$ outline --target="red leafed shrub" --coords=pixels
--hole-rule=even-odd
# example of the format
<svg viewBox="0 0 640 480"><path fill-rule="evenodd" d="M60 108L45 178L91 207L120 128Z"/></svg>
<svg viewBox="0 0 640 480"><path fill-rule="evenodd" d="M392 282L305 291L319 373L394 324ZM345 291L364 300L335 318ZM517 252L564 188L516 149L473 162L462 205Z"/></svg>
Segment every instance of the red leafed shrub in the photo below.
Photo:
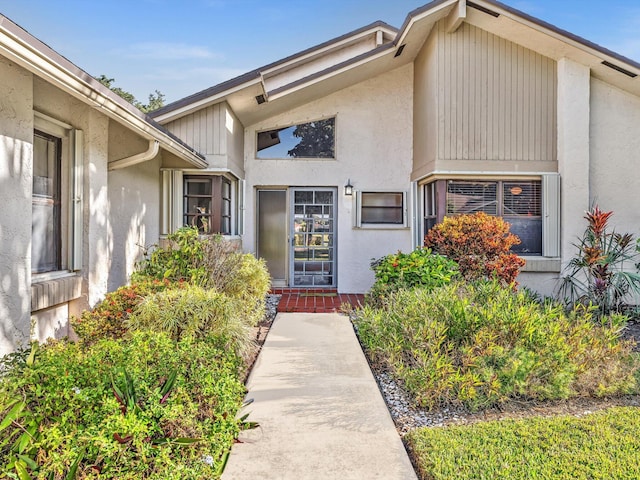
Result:
<svg viewBox="0 0 640 480"><path fill-rule="evenodd" d="M425 237L424 246L457 262L461 273L465 279L472 280L480 278L491 278L495 276L506 284L515 284L515 280L521 269L525 264L525 260L510 252L511 247L520 243L520 239L515 235L509 232L509 224L501 218L488 215L482 212L474 214L446 217L443 222L432 228Z"/></svg>
<svg viewBox="0 0 640 480"><path fill-rule="evenodd" d="M126 333L127 329L125 321L144 297L152 293L159 292L169 288L179 288L180 284L167 280L145 280L121 287L114 291L107 294L104 299L91 310L84 311L79 317L72 317L70 323L75 333L86 343L92 343L102 338L120 338Z"/></svg>

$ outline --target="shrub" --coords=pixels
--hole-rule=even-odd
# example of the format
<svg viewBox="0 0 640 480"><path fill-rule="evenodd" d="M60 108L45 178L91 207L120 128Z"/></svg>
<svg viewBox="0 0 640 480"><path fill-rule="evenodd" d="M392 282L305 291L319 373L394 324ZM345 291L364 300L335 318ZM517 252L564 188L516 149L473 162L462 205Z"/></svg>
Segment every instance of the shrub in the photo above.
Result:
<svg viewBox="0 0 640 480"><path fill-rule="evenodd" d="M201 265L204 255L204 241L200 239L197 227L184 227L167 236L167 247L156 246L151 253L145 252L145 258L138 266L138 270L132 276L132 282L150 279L162 280L166 279L176 282L181 280L199 284L207 275Z"/></svg>
<svg viewBox="0 0 640 480"><path fill-rule="evenodd" d="M371 264L376 280L367 297L367 301L371 304L381 304L388 298L389 294L401 288L409 288L418 287L430 289L447 284L458 275L457 266L455 262L440 255L432 254L430 249L419 248L408 254L402 253L391 254L375 261Z"/></svg>
<svg viewBox="0 0 640 480"><path fill-rule="evenodd" d="M205 252L202 265L207 274L204 285L209 288L213 288L229 296L241 299L244 303L245 312L249 323L255 325L264 317L265 307L264 300L270 289L270 276L264 260L258 259L251 254L244 254L235 250L234 246L220 237L211 237L205 244Z"/></svg>
<svg viewBox="0 0 640 480"><path fill-rule="evenodd" d="M138 306L129 318L127 324L133 330L165 331L175 341L185 338L198 339L211 336L223 339L229 348L242 354L247 353L252 344L252 340L249 320L244 310L244 305L240 300L229 297L223 293L193 285L188 285L179 290L167 290L148 295Z"/></svg>
<svg viewBox="0 0 640 480"><path fill-rule="evenodd" d="M79 317L72 317L70 323L74 331L83 342L92 343L103 338L120 338L127 332L126 320L136 307L146 295L164 290L168 288L180 288L180 284L172 284L167 280L155 280L143 279L141 282L125 286L107 294L104 299L91 310L84 311Z"/></svg>
<svg viewBox="0 0 640 480"><path fill-rule="evenodd" d="M270 277L264 260L256 258L252 255L238 252L233 244L226 241L219 235L199 237L197 228L185 227L168 236L169 244L166 248L158 247L141 263L141 269L132 276L133 280L150 279L160 280L168 278L173 281L184 280L192 284L213 289L244 301L245 312L250 324L255 324L264 317L264 300L270 288Z"/></svg>
<svg viewBox="0 0 640 480"><path fill-rule="evenodd" d="M0 430L0 467L6 472L17 472L15 465L10 465L16 431L22 436L24 427L35 421L36 425L34 441L22 448L22 467L32 478L63 478L77 464L77 478L133 479L187 479L218 478L225 458L241 426L236 414L241 404L244 388L238 378L239 358L213 338L195 342L186 338L176 343L165 334L146 331L132 334L127 340L104 339L85 349L80 343L53 342L41 348L31 365L24 363L4 371L0 383L0 412L8 412L16 400L24 404L23 412L10 427ZM137 400L134 407L124 411L114 394L111 384L122 385L123 371L127 372ZM173 374L176 380L167 397L161 395L162 388ZM182 439L199 439L194 444Z"/></svg>
<svg viewBox="0 0 640 480"><path fill-rule="evenodd" d="M634 373L639 368L630 353L631 345L617 338L624 320L618 316L607 320L611 325L594 324L589 311L581 308L566 316L562 306L549 303L540 305L526 293L503 288L497 281L481 281L473 284L455 283L429 291L424 289L402 290L392 295L386 307L377 309L367 306L357 314L355 321L360 338L373 360L386 366L403 382L418 404L428 407L449 403L460 403L476 408L497 404L512 398L538 399L560 399L578 395L604 395L630 392L636 389Z"/></svg>
<svg viewBox="0 0 640 480"><path fill-rule="evenodd" d="M618 234L608 228L608 222L613 212L603 212L597 205L584 215L588 225L582 237L576 245L578 253L567 265L558 293L559 297L571 306L576 304L595 305L599 316L622 311L628 294L640 294L640 275L625 270L625 263L633 265L636 255L631 234Z"/></svg>
<svg viewBox="0 0 640 480"><path fill-rule="evenodd" d="M424 241L424 246L457 262L462 276L468 280L497 278L506 284L514 283L520 270L526 262L517 255L509 252L511 247L520 243L519 237L509 232L509 224L499 217L491 216L481 212L475 214L446 217L443 222L433 227L426 235Z"/></svg>

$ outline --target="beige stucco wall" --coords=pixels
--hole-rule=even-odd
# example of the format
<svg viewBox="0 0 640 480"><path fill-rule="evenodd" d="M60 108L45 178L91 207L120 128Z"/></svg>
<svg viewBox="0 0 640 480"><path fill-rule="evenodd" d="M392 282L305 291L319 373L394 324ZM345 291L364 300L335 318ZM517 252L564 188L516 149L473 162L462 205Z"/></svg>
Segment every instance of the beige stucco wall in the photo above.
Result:
<svg viewBox="0 0 640 480"><path fill-rule="evenodd" d="M590 164L589 175L590 201L597 204L605 211L613 210L614 214L611 218L611 224L621 233L630 232L637 236L640 232L640 177L638 170L640 163L640 98L601 81L592 78L590 84L591 88L590 137Z"/></svg>
<svg viewBox="0 0 640 480"><path fill-rule="evenodd" d="M349 178L357 191L384 190L408 191L412 160L412 143L413 101L412 97L413 65L407 65L255 125L248 127L245 136L246 200L244 250L255 252L255 225L256 211L255 188L261 186L325 186L338 188L338 287L341 292L365 292L371 285L374 279L369 267L370 260L398 250L409 251L412 245L409 228L388 230L372 229L357 229L353 227L352 199L344 196L343 187ZM336 116L336 160L256 160L256 131L287 126L332 116Z"/></svg>
<svg viewBox="0 0 640 480"><path fill-rule="evenodd" d="M0 160L0 232L0 355L7 353L20 344L24 344L28 339L30 330L31 234L31 216L33 117L32 109L33 97L32 78L30 74L21 68L0 58Z"/></svg>
<svg viewBox="0 0 640 480"><path fill-rule="evenodd" d="M108 290L113 290L128 282L131 274L134 270L136 262L142 258L143 247L152 245L159 240L160 198L160 183L159 172L161 160L159 155L153 160L123 169L111 171L108 178L109 186L108 193L110 220L113 242L111 254L112 259L108 279Z"/></svg>
<svg viewBox="0 0 640 480"><path fill-rule="evenodd" d="M108 291L125 283L141 250L136 244L147 244L157 241L159 218L159 177L160 157L144 164L108 173L107 164L109 159L146 150L148 142L120 129L116 131L114 139L109 140L111 123L108 117L15 65L0 59L0 154L6 161L0 162L0 199L5 207L0 210L0 356L27 342L30 335L40 340L68 334L68 316L101 300ZM83 205L82 268L76 272L61 272L61 278L32 277L31 273L32 149L35 111L84 132L82 189ZM63 174L63 258L67 256L68 196L69 173L65 170ZM63 149L70 144L66 140Z"/></svg>

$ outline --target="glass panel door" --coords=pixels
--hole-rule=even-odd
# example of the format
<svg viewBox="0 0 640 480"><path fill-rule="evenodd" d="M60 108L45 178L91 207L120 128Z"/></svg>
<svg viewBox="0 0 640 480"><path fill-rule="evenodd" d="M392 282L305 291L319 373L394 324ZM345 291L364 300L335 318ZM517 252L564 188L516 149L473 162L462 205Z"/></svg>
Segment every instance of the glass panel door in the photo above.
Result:
<svg viewBox="0 0 640 480"><path fill-rule="evenodd" d="M286 274L288 269L287 254L287 233L288 229L287 218L287 190L258 190L258 197L257 255L265 260L274 286L286 286Z"/></svg>
<svg viewBox="0 0 640 480"><path fill-rule="evenodd" d="M291 276L291 286L298 287L335 287L335 234L336 190L329 188L319 188L311 189L293 188L291 192Z"/></svg>

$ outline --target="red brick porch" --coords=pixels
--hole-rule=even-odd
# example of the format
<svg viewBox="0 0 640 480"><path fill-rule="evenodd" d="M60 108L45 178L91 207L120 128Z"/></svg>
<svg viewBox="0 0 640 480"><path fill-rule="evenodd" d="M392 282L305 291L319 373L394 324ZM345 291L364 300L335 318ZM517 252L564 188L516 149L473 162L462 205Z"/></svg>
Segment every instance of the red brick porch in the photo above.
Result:
<svg viewBox="0 0 640 480"><path fill-rule="evenodd" d="M340 307L346 303L356 307L362 304L364 295L360 294L350 294L338 293L336 289L317 289L285 288L275 288L270 292L274 294L282 295L277 308L278 312L326 313L340 311Z"/></svg>

